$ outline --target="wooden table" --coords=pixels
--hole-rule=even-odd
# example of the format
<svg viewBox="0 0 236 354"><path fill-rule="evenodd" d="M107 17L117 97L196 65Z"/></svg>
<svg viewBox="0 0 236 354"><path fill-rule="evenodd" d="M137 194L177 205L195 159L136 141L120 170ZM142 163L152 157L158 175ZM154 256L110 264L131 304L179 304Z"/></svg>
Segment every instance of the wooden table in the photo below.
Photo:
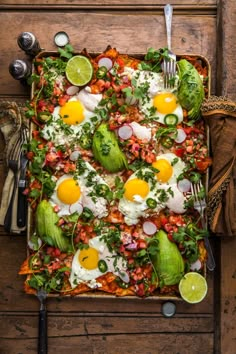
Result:
<svg viewBox="0 0 236 354"><path fill-rule="evenodd" d="M215 252L217 264L215 272L207 274L209 289L206 299L198 305L191 306L181 301L176 303L177 311L175 317L168 319L161 315L161 300L122 299L51 298L47 300L48 318L49 353L92 353L171 354L175 353L188 354L209 354L213 353L232 354L236 352L235 320L236 298L236 240L226 236L221 239L214 238L212 242ZM12 59L25 57L23 52L17 47L16 38L21 31L31 31L37 36L42 47L48 50L56 50L53 40L54 34L60 30L66 31L75 50L80 51L85 47L90 51L102 51L109 43L123 53L145 53L148 47L160 48L166 45L166 39L163 10L166 1L126 0L86 0L82 1L56 0L2 0L0 6L0 75L1 79L0 99L22 102L29 98L29 88L23 87L8 74L8 65ZM236 22L236 0L184 0L180 1L172 0L174 8L172 49L177 53L198 53L208 58L212 68L212 94L225 95L235 100L236 48L233 44ZM1 254L0 291L0 354L29 354L37 352L38 321L39 301L34 297L23 293L23 278L17 274L21 263L26 255L26 235L8 235L0 227ZM5 177L3 158L4 143L2 137L0 142L1 160L1 172L0 177L2 184Z"/></svg>

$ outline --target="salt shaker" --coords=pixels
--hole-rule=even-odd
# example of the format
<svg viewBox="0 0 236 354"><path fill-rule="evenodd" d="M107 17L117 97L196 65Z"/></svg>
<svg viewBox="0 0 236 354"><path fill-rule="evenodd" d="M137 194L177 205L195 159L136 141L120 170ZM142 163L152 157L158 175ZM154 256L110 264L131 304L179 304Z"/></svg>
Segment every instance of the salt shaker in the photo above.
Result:
<svg viewBox="0 0 236 354"><path fill-rule="evenodd" d="M176 309L176 305L172 302L169 301L165 302L162 306L162 312L163 316L167 317L171 317L175 315Z"/></svg>
<svg viewBox="0 0 236 354"><path fill-rule="evenodd" d="M18 46L28 55L33 57L35 56L42 50L38 41L34 34L30 32L23 32L18 36L17 40Z"/></svg>
<svg viewBox="0 0 236 354"><path fill-rule="evenodd" d="M9 65L9 72L12 76L15 79L21 81L21 83L25 84L27 80L27 78L31 75L32 71L31 65L27 61L19 59L15 59L17 60L13 60Z"/></svg>

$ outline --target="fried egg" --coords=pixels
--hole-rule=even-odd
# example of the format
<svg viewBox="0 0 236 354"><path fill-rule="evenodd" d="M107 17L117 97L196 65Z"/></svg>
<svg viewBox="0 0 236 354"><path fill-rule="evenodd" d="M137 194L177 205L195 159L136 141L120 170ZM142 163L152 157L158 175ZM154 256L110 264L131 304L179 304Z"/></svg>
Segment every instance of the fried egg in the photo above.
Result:
<svg viewBox="0 0 236 354"><path fill-rule="evenodd" d="M62 106L56 106L52 114L52 120L48 122L42 130L42 134L44 139L52 141L56 145L63 145L72 142L77 139L84 133L85 124L91 133L93 131L98 121L98 118L94 112L102 98L102 94L94 94L90 93L83 89L76 95L71 98Z"/></svg>
<svg viewBox="0 0 236 354"><path fill-rule="evenodd" d="M69 280L72 288L74 288L79 284L84 282L91 288L95 288L103 286L95 279L101 276L107 273L107 272L111 272L116 275L119 276L126 273L127 268L127 264L125 260L114 252L110 252L105 242L101 239L100 235L89 240L88 246L81 249L78 249L73 258L72 263L71 272ZM101 267L100 263L103 262L102 267Z"/></svg>
<svg viewBox="0 0 236 354"><path fill-rule="evenodd" d="M124 216L125 223L128 225L133 225L138 223L140 217L147 217L147 211L149 207L147 203L148 198L156 199L154 187L151 183L139 177L140 173L140 169L130 176L124 185L124 193L122 198L120 199L118 207L119 210ZM165 206L160 203L152 210L156 212L161 210ZM141 174L149 173L154 175L152 171L148 169L143 169Z"/></svg>
<svg viewBox="0 0 236 354"><path fill-rule="evenodd" d="M175 154L171 153L166 153L160 155L156 157L156 161L152 163L152 167L159 171L156 173L156 177L159 183L164 184L170 184L177 183L177 179L182 172L183 174L183 172L186 167L185 163L178 157Z"/></svg>
<svg viewBox="0 0 236 354"><path fill-rule="evenodd" d="M174 154L168 153L157 156L156 161L151 165L159 172L156 172L148 168L138 170L130 176L124 185L124 193L118 204L118 209L124 216L124 220L126 224L131 225L137 224L140 218L147 218L153 213L158 213L166 207L175 212L182 213L186 210L184 207L186 199L183 193L178 190L177 183L177 177L183 172L185 165L183 161Z"/></svg>
<svg viewBox="0 0 236 354"><path fill-rule="evenodd" d="M76 177L72 175L66 174L62 176L57 180L55 189L49 201L53 207L57 207L59 209L58 214L60 217L63 216L70 215L76 212L80 215L83 211L84 207L89 208L95 217L100 218L107 216L108 212L107 207L107 200L103 196L99 196L95 189L99 185L103 186L104 185L109 189L107 183L103 180L101 176L97 174L94 168L87 162L85 164L86 169L82 175L76 175Z"/></svg>
<svg viewBox="0 0 236 354"><path fill-rule="evenodd" d="M148 101L146 102L141 101L141 111L143 111L146 115L150 116L159 122L163 124L169 124L168 121L168 115L175 115L176 119L175 125L176 124L178 124L183 121L183 110L181 106L178 102L178 100L176 96L173 92L160 92L153 96L150 96Z"/></svg>

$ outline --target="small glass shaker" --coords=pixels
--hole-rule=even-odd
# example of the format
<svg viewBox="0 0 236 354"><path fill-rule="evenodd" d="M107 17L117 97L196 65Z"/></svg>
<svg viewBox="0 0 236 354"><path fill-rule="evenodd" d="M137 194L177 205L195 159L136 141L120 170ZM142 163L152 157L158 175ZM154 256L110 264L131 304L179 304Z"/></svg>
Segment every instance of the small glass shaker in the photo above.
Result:
<svg viewBox="0 0 236 354"><path fill-rule="evenodd" d="M175 315L176 311L176 305L172 302L168 301L164 303L163 303L161 311L162 311L163 316L168 317L173 317Z"/></svg>
<svg viewBox="0 0 236 354"><path fill-rule="evenodd" d="M17 40L18 46L28 55L32 57L36 56L41 50L42 50L38 41L34 34L30 32L23 32L18 36Z"/></svg>
<svg viewBox="0 0 236 354"><path fill-rule="evenodd" d="M32 71L32 69L30 63L24 60L18 59L14 60L9 64L9 72L14 79L19 80L22 84L26 84L27 82L27 78L31 75Z"/></svg>

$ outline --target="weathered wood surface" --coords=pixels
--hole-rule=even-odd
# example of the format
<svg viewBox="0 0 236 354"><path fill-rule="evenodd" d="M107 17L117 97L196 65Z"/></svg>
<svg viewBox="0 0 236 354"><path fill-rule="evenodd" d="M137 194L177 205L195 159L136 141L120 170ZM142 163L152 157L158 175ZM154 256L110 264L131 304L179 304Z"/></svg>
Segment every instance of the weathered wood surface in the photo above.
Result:
<svg viewBox="0 0 236 354"><path fill-rule="evenodd" d="M175 318L167 319L161 316L161 300L121 299L92 299L84 297L69 299L51 298L47 300L48 317L49 353L102 353L117 354L121 353L168 354L178 353L185 354L231 354L235 354L236 262L235 254L236 240L226 238L214 241L217 258L217 267L215 272L207 276L209 287L208 295L202 303L192 306L180 301L176 302L177 312ZM0 7L0 49L1 77L0 99L23 101L29 97L29 91L11 78L8 72L8 65L13 58L24 58L24 54L16 44L17 35L24 30L31 31L36 34L42 47L48 50L54 50L53 37L57 31L64 30L69 34L72 46L79 51L85 47L93 51L102 51L109 43L122 52L145 53L148 47L161 47L166 45L166 38L163 11L166 0L157 1L135 0L131 1L117 0L70 1L64 0L1 0ZM172 0L174 7L173 30L173 48L176 53L198 53L208 58L212 67L212 93L223 94L235 100L236 48L233 44L236 22L236 4L234 0ZM36 297L23 294L23 277L17 274L21 263L26 254L26 236L8 236L0 227L0 240L1 244L0 259L1 268L0 277L0 354L37 353L37 332L39 303ZM3 156L4 143L0 139L0 181L4 181Z"/></svg>
<svg viewBox="0 0 236 354"><path fill-rule="evenodd" d="M51 12L30 12L32 11L18 14L17 12L0 13L0 19L1 27L5 29L6 33L11 33L11 36L2 36L0 57L1 67L4 68L2 75L2 79L6 85L0 85L0 95L4 96L15 95L20 96L29 94L29 90L22 88L22 86L12 78L8 72L8 67L11 60L18 58L25 58L24 52L19 49L16 41L18 36L21 31L27 30L36 34L42 47L47 51L56 50L53 40L55 33L61 30L66 31L70 38L71 43L76 51L81 51L85 46L89 52L102 52L109 44L117 48L121 53L146 53L149 47L159 48L166 45L166 30L163 15L153 13L149 14L126 13L122 14L115 12L108 13L100 12L86 13L88 14L67 11L55 13L53 16ZM216 62L216 50L215 46L216 40L216 20L215 16L208 15L202 16L191 16L177 15L173 17L173 50L178 54L196 53L202 55L208 59L212 67L212 73L215 74ZM212 80L212 91L215 91L215 82Z"/></svg>
<svg viewBox="0 0 236 354"><path fill-rule="evenodd" d="M13 5L16 6L21 5L34 7L32 6L42 5L51 6L54 8L59 5L72 8L75 7L93 7L99 6L102 8L106 7L112 8L115 6L120 6L125 11L127 7L132 6L138 8L139 6L154 7L162 7L166 4L166 0L154 0L150 1L142 0L135 0L131 1L125 0L91 0L79 1L74 0L70 1L64 0L17 0L2 0L1 3L2 7ZM178 0L172 0L171 3L174 6L181 7L179 6L186 7L193 6L194 8L199 10L199 7L203 7L208 9L210 7L216 7L217 1L215 0L181 0L181 2Z"/></svg>

